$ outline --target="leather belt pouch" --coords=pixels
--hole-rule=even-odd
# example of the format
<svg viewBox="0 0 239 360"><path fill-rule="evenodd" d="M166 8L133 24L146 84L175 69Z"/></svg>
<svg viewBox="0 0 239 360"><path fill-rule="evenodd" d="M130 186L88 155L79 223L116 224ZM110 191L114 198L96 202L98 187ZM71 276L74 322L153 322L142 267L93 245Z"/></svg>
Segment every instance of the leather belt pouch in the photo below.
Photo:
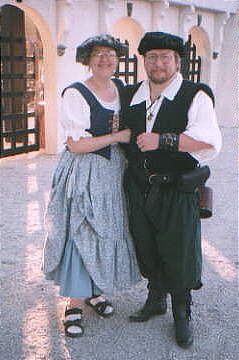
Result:
<svg viewBox="0 0 239 360"><path fill-rule="evenodd" d="M194 192L196 188L201 187L205 184L210 175L210 170L208 166L204 166L202 167L198 167L194 169L193 170L180 175L178 179L177 186L178 190L184 192Z"/></svg>
<svg viewBox="0 0 239 360"><path fill-rule="evenodd" d="M199 188L200 200L200 218L204 219L209 218L212 216L213 200L213 192L212 188L205 186L201 186L203 187Z"/></svg>

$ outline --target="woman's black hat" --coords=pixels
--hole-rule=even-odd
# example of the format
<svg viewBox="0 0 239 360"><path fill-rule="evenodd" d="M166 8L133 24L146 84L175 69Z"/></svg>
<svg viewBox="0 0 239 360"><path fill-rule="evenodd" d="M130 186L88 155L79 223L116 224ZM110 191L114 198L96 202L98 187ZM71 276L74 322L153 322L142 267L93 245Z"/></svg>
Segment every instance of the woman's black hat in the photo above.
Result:
<svg viewBox="0 0 239 360"><path fill-rule="evenodd" d="M115 50L118 57L124 56L126 53L127 46L126 45L121 43L119 40L108 34L103 34L97 36L91 37L87 39L81 44L77 47L76 52L76 61L81 63L85 65L87 65L93 48L96 46L103 46L111 48Z"/></svg>
<svg viewBox="0 0 239 360"><path fill-rule="evenodd" d="M176 51L182 58L184 55L185 49L183 40L181 37L167 33L161 32L147 32L141 40L138 49L139 54L144 55L147 51L155 49L170 49Z"/></svg>

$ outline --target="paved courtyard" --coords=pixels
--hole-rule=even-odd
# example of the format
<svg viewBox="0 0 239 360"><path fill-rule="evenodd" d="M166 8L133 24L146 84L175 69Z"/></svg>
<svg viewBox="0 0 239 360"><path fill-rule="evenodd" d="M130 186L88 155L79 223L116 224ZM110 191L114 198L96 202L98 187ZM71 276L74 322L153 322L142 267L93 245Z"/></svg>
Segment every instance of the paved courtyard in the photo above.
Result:
<svg viewBox="0 0 239 360"><path fill-rule="evenodd" d="M57 291L50 282L45 281L40 270L42 248L44 239L44 214L49 195L52 173L58 158L39 152L1 159L1 271L2 279L1 302L1 359L6 360L218 360L239 360L238 281L238 238L237 234L238 212L238 192L237 188L238 174L237 128L222 128L223 138L223 149L219 156L210 163L212 175L208 182L214 191L214 218L202 221L203 247L204 260L203 275L204 287L199 291L193 293L194 305L192 309L195 332L195 343L188 351L180 348L174 343L173 322L171 310L166 315L156 317L145 323L134 324L127 321L128 315L143 304L146 296L145 283L143 282L128 292L111 297L117 311L111 319L98 319L91 309L84 308L84 317L85 335L79 339L65 338L62 323L65 301L58 297Z"/></svg>

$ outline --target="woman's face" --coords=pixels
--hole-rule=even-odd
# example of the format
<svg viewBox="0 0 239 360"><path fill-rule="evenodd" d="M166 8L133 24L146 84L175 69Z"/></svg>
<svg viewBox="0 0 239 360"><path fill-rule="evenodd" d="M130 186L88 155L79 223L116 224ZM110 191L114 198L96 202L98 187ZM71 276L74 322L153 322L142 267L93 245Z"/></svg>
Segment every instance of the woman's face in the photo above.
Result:
<svg viewBox="0 0 239 360"><path fill-rule="evenodd" d="M102 46L95 46L92 51L91 54L89 62L89 66L91 70L93 75L96 75L102 77L106 77L110 78L115 72L118 64L118 58L114 49L108 47Z"/></svg>

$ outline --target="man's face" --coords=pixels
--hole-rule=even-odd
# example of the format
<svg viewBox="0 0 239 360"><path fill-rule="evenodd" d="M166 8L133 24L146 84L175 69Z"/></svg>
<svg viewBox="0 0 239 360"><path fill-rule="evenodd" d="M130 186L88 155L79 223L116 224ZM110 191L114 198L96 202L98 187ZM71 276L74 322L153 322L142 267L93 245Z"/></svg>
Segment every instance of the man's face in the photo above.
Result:
<svg viewBox="0 0 239 360"><path fill-rule="evenodd" d="M168 49L153 49L149 51L144 55L144 63L146 72L150 81L156 84L163 84L168 82L174 75L178 71L179 65L179 59L175 55L175 51Z"/></svg>

